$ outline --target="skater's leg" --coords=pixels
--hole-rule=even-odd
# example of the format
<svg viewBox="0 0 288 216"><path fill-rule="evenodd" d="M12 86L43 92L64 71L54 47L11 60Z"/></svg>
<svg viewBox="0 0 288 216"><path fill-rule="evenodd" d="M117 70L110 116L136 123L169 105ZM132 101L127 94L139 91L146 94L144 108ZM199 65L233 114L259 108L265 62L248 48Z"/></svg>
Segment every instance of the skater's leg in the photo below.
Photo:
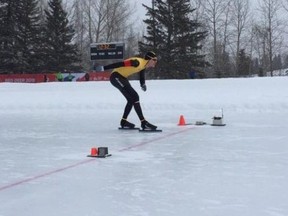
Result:
<svg viewBox="0 0 288 216"><path fill-rule="evenodd" d="M140 120L140 121L144 120L144 118L141 106L139 101L138 101L134 103L134 108Z"/></svg>
<svg viewBox="0 0 288 216"><path fill-rule="evenodd" d="M126 104L122 118L123 119L127 119L129 114L130 114L131 110L132 110L133 104L127 101L127 104Z"/></svg>
<svg viewBox="0 0 288 216"><path fill-rule="evenodd" d="M131 85L128 85L124 87L122 91L121 91L123 95L124 95L128 102L129 103L134 106L134 109L137 115L141 122L144 118L142 110L139 99L139 96L137 92L133 89Z"/></svg>
<svg viewBox="0 0 288 216"><path fill-rule="evenodd" d="M144 119L142 111L139 100L139 96L138 94L133 88L127 79L116 73L112 73L110 80L113 86L115 86L123 95L126 98L127 102L126 106L125 107L123 115L123 119L127 119L128 115L129 115L133 105L134 107L134 108L140 120L142 120Z"/></svg>
<svg viewBox="0 0 288 216"><path fill-rule="evenodd" d="M110 81L112 85L118 89L126 99L127 101L127 103L124 109L124 111L120 124L122 128L125 127L134 128L135 126L135 125L127 121L128 116L130 113L132 109L133 105L133 98L130 94L129 91L130 87L132 88L128 80L124 77L117 73L112 73L110 77Z"/></svg>
<svg viewBox="0 0 288 216"><path fill-rule="evenodd" d="M144 129L155 129L158 127L154 125L153 125L146 121L143 115L142 109L140 104L139 97L138 93L132 87L127 79L119 74L114 72L115 73L112 73L110 77L110 81L112 84L114 86L121 92L126 99L127 103L124 110L123 117L120 123L122 127L126 124L128 116L133 106L141 122L141 127Z"/></svg>

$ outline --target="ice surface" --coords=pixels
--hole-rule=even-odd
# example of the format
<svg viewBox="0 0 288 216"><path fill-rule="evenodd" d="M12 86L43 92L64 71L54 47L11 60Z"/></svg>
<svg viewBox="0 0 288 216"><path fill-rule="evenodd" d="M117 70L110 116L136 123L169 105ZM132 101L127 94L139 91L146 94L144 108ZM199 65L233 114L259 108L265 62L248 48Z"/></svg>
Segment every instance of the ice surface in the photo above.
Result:
<svg viewBox="0 0 288 216"><path fill-rule="evenodd" d="M0 92L0 216L94 216L98 215L117 216L192 216L288 216L288 210L288 159L287 131L288 119L288 78L275 78L227 79L147 81L148 92L142 92L137 81L131 83L139 93L146 119L161 128L164 132L150 134L133 131L118 131L118 127L125 103L124 99L116 89L106 82L20 84L10 83L0 83ZM199 126L177 126L180 114L184 116L187 124L202 121L212 123L212 116L220 116L223 108L225 127ZM104 159L96 159L87 157L92 147L108 147L112 156ZM128 121L141 125L133 109Z"/></svg>

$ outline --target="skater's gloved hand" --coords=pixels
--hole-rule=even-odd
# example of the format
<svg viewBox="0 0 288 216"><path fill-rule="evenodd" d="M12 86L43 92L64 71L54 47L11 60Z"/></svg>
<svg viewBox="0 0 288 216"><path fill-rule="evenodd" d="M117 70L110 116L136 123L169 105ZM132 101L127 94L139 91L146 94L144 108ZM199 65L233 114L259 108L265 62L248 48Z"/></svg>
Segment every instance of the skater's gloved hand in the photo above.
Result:
<svg viewBox="0 0 288 216"><path fill-rule="evenodd" d="M144 92L148 89L147 88L146 84L143 84L142 83L141 88Z"/></svg>
<svg viewBox="0 0 288 216"><path fill-rule="evenodd" d="M104 71L104 66L102 66L98 65L100 66L96 66L95 70L99 72Z"/></svg>

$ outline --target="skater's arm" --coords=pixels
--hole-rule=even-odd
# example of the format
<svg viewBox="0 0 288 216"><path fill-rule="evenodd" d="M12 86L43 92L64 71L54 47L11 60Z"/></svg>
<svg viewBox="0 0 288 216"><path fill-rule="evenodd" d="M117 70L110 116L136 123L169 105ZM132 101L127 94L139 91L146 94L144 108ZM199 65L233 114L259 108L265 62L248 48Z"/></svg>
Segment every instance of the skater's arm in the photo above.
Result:
<svg viewBox="0 0 288 216"><path fill-rule="evenodd" d="M139 74L140 85L143 91L146 91L147 88L145 82L145 69L144 69L140 71Z"/></svg>
<svg viewBox="0 0 288 216"><path fill-rule="evenodd" d="M104 66L103 65L104 70L106 70L122 67L138 67L139 65L139 61L136 59L129 59L131 60L127 60L119 62L118 62Z"/></svg>

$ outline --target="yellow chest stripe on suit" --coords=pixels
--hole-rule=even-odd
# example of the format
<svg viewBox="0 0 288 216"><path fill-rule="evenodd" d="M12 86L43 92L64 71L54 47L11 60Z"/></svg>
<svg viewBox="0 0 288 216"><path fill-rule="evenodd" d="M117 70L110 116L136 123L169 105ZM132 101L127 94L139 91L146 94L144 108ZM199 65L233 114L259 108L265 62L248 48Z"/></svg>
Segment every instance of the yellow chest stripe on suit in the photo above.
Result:
<svg viewBox="0 0 288 216"><path fill-rule="evenodd" d="M133 74L137 73L144 69L145 69L145 67L148 62L149 61L141 58L134 57L132 58L127 59L124 61L129 60L137 60L139 61L139 65L136 67L131 66L127 67L120 67L113 70L112 73L115 72L117 72L123 76L127 78L128 77Z"/></svg>

